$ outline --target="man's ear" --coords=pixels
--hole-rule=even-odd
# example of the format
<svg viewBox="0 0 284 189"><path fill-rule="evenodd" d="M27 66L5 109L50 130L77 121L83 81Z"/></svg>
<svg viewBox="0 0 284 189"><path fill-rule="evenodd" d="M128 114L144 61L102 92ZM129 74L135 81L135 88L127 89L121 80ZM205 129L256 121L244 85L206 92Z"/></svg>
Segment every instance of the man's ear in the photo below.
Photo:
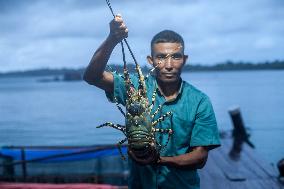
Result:
<svg viewBox="0 0 284 189"><path fill-rule="evenodd" d="M153 63L153 58L149 55L148 54L147 59L148 63L152 65L153 66L154 66Z"/></svg>
<svg viewBox="0 0 284 189"><path fill-rule="evenodd" d="M185 65L185 64L188 59L188 55L184 55L183 58L184 58L183 65Z"/></svg>

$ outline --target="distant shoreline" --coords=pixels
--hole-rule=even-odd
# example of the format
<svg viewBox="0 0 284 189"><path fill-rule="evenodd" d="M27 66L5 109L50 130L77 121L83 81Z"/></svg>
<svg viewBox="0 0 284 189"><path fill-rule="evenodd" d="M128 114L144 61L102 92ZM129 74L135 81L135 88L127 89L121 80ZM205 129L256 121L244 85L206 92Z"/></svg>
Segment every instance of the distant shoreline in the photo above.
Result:
<svg viewBox="0 0 284 189"><path fill-rule="evenodd" d="M189 64L184 66L183 71L186 72L200 72L221 71L248 71L271 70L284 70L284 61L278 61L259 63L256 64L252 63L246 63L242 62L236 63L229 61L228 62L207 66L208 65L196 64L192 64L194 65ZM0 77L14 77L37 76L63 76L67 75L72 77L72 75L76 75L76 77L84 73L85 68L80 68L76 69L68 68L57 69L47 68L41 68L43 69L38 69L22 71L14 71L2 73L0 71ZM115 64L114 65L110 65L108 70L112 71L116 71L122 73L123 71L123 66ZM135 69L134 64L128 64L128 68L130 72L134 72ZM142 71L146 73L149 72L150 68L146 66L142 66Z"/></svg>

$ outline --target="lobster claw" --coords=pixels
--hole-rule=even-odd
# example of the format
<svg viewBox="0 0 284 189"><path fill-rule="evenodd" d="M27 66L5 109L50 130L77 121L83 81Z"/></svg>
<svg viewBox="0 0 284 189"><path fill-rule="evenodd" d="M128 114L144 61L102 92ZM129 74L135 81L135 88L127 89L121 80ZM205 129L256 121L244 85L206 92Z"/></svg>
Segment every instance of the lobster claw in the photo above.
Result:
<svg viewBox="0 0 284 189"><path fill-rule="evenodd" d="M135 151L134 151L129 148L128 149L128 154L131 158L133 160L137 163L141 165L153 165L157 164L157 163L160 159L160 155L156 148L152 148L147 151L147 156L140 156L140 154L136 154Z"/></svg>

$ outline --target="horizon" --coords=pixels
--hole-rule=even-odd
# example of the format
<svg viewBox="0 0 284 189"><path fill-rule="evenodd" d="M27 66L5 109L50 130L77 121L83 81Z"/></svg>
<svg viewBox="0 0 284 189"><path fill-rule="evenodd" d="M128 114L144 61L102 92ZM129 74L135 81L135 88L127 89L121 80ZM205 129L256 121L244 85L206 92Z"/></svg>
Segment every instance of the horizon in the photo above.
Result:
<svg viewBox="0 0 284 189"><path fill-rule="evenodd" d="M172 29L184 36L185 46L185 53L190 56L189 64L201 63L206 66L230 60L234 62L260 62L280 60L284 60L284 39L283 35L284 29L284 3L279 0L257 0L229 2L224 0L212 1L199 1L195 0L183 2L178 0L172 1L165 1L161 4L153 0L139 1L129 1L123 0L119 2L113 0L111 3L115 13L121 13L129 29L129 35L128 40L140 65L146 65L146 57L149 53L150 42L153 35L163 29ZM8 1L0 0L0 48L0 72L37 69L45 67L52 69L59 69L63 67L74 68L86 67L95 51L103 41L108 34L108 24L112 17L104 0L99 1L85 0L46 1L42 0L27 0L23 1L13 0ZM114 51L109 62L119 62L122 58L119 46ZM139 10L143 10L143 14L138 14Z"/></svg>
<svg viewBox="0 0 284 189"><path fill-rule="evenodd" d="M246 66L251 65L252 65L256 66L255 70L261 70L264 68L260 69L257 69L257 66L261 66L263 65L270 64L270 66L277 64L279 64L283 65L283 68L278 68L268 67L264 69L271 69L275 70L280 69L282 70L284 67L284 60L276 60L269 62L266 61L262 62L247 62L243 61L239 62L233 62L229 60L226 60L228 61L212 64L208 65L200 63L188 64L185 65L188 66L197 67L208 68L212 68L217 67L221 65L226 65L230 67L231 66L228 64L236 65L238 66L242 64ZM59 67L55 68L49 67L43 67L27 69L19 70L1 71L0 69L0 75L3 74L24 73L26 72L41 71L45 70L50 71L57 71L55 70L61 71L66 70L70 71L71 70L77 71L87 68L83 66L82 66L80 67ZM119 64L115 63L116 64L109 64L108 66L112 67L113 66L118 66L122 68L123 68L123 64ZM147 69L151 69L152 68L151 65L146 64L141 66L142 68L146 66ZM133 67L134 65L134 63L130 62L128 62L127 65L128 66L132 65ZM232 68L228 70L235 70L235 68L233 67L231 67Z"/></svg>

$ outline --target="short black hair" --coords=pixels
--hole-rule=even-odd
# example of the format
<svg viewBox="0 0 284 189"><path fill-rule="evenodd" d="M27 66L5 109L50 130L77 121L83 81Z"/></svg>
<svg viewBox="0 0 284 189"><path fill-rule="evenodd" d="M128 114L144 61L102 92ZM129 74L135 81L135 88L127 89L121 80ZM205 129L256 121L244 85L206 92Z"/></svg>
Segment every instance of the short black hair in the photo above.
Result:
<svg viewBox="0 0 284 189"><path fill-rule="evenodd" d="M164 30L158 33L152 38L151 43L151 51L152 49L154 44L159 43L168 43L166 42L175 43L180 43L182 46L184 51L184 41L182 37L182 36L175 32L171 30Z"/></svg>

